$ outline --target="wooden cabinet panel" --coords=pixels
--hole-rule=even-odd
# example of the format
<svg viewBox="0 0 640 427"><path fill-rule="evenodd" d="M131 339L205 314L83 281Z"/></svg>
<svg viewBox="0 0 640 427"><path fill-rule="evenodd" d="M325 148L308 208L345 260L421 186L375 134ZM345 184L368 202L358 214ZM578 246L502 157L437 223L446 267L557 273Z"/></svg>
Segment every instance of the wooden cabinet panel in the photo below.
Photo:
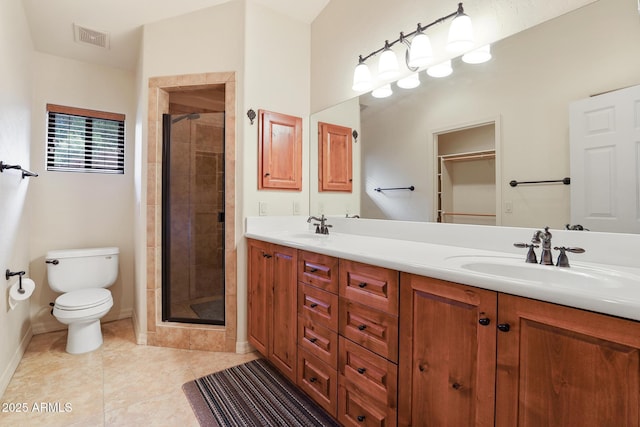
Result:
<svg viewBox="0 0 640 427"><path fill-rule="evenodd" d="M297 316L296 312L297 298L297 279L296 275L297 255L297 250L288 247L274 246L272 251L273 271L273 283L269 308L272 314L271 327L271 345L269 353L269 360L294 382L295 382L297 357L296 358L297 330L296 324Z"/></svg>
<svg viewBox="0 0 640 427"><path fill-rule="evenodd" d="M392 315L398 315L398 283L399 275L398 271L342 259L340 261L340 295L370 307L380 310Z"/></svg>
<svg viewBox="0 0 640 427"><path fill-rule="evenodd" d="M263 110L259 110L259 151L258 174L258 189L302 190L302 118Z"/></svg>
<svg viewBox="0 0 640 427"><path fill-rule="evenodd" d="M353 179L352 168L352 129L347 127L320 122L318 125L318 142L319 150L318 154L319 164L319 191L336 191L351 192Z"/></svg>
<svg viewBox="0 0 640 427"><path fill-rule="evenodd" d="M248 242L248 340L263 356L268 357L270 347L269 342L269 295L271 292L272 270L271 256L271 245L265 242L250 240Z"/></svg>
<svg viewBox="0 0 640 427"><path fill-rule="evenodd" d="M640 426L640 328L637 322L509 295L499 294L499 323L509 325L509 332L498 332L498 358L496 414L496 426L585 426Z"/></svg>
<svg viewBox="0 0 640 427"><path fill-rule="evenodd" d="M314 286L336 294L338 293L339 267L339 259L330 256L303 251L300 251L298 265L298 280L304 283L309 284Z"/></svg>
<svg viewBox="0 0 640 427"><path fill-rule="evenodd" d="M334 369L337 369L338 355L338 333L322 326L312 320L299 316L298 321L298 343L299 347L303 348Z"/></svg>
<svg viewBox="0 0 640 427"><path fill-rule="evenodd" d="M424 425L451 426L493 426L494 420L497 296L493 292L415 275L401 273L400 350L399 395L398 424L418 426Z"/></svg>
<svg viewBox="0 0 640 427"><path fill-rule="evenodd" d="M298 312L303 318L311 320L334 331L338 330L338 296L314 287L300 283L298 286Z"/></svg>
<svg viewBox="0 0 640 427"><path fill-rule="evenodd" d="M396 425L395 418L389 416L385 407L378 402L368 399L366 393L356 387L348 386L340 381L338 396L338 419L344 426L355 427L392 427Z"/></svg>
<svg viewBox="0 0 640 427"><path fill-rule="evenodd" d="M357 388L363 391L363 396L369 400L373 399L379 402L379 406L386 409L390 419L395 419L397 407L397 365L340 336L340 352L338 370L340 377L340 383L348 387Z"/></svg>
<svg viewBox="0 0 640 427"><path fill-rule="evenodd" d="M303 349L299 349L298 354L298 377L297 384L331 415L336 417L337 413L337 371L324 363Z"/></svg>
<svg viewBox="0 0 640 427"><path fill-rule="evenodd" d="M339 334L396 363L398 362L398 318L377 310L370 309L366 306L344 299L340 299L339 304Z"/></svg>
<svg viewBox="0 0 640 427"><path fill-rule="evenodd" d="M297 316L296 312L297 298L296 268L297 262L297 251L291 248L275 245L260 241L248 240L248 340L261 354L267 358L284 374L295 382L296 375Z"/></svg>

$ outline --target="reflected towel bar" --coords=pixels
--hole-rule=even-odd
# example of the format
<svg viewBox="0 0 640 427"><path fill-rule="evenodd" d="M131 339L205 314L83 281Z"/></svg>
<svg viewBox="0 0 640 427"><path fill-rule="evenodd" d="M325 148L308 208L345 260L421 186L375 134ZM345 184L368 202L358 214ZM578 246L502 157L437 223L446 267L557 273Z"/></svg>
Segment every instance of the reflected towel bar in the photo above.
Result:
<svg viewBox="0 0 640 427"><path fill-rule="evenodd" d="M509 182L510 186L515 187L520 184L530 184L551 183L562 183L566 185L570 185L570 177L565 177L565 178L558 180L553 180L531 181L519 181L513 180Z"/></svg>
<svg viewBox="0 0 640 427"><path fill-rule="evenodd" d="M414 185L407 187L383 188L377 188L373 189L377 192L380 192L390 190L407 190L414 191L415 189Z"/></svg>
<svg viewBox="0 0 640 427"><path fill-rule="evenodd" d="M37 173L31 172L25 169L24 169L19 165L8 165L0 161L0 172L2 172L6 169L13 169L20 170L22 173L22 180L26 177L37 177L38 175Z"/></svg>

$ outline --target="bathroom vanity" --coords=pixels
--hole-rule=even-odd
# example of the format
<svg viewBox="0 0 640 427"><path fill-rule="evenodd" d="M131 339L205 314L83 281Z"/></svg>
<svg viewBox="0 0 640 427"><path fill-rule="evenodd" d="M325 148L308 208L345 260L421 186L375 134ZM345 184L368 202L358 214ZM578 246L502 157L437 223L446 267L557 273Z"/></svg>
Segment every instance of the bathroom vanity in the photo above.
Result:
<svg viewBox="0 0 640 427"><path fill-rule="evenodd" d="M634 261L617 258L618 264L592 263L594 256L610 262L597 252L585 259L573 253L569 269L524 263L525 253L512 246L518 236L524 241L535 230L437 224L396 223L379 232L380 221L331 218L333 226L330 236L318 235L300 221L282 218L249 218L247 224L249 259L249 341L295 383L344 425L362 426L429 425L453 426L576 425L638 425L640 421L640 268ZM603 236L559 232L554 233L555 245L582 245L588 251ZM622 245L637 245L636 236L604 236Z"/></svg>

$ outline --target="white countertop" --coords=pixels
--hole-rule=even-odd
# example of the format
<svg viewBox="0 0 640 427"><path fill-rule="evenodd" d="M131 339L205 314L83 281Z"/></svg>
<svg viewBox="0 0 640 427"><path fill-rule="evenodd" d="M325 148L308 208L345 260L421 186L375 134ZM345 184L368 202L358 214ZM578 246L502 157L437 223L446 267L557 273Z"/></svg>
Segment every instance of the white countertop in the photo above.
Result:
<svg viewBox="0 0 640 427"><path fill-rule="evenodd" d="M334 225L328 236L315 234L304 218L298 217L247 218L246 237L309 251L477 287L637 320L640 320L640 266L630 265L615 265L581 260L580 254L568 254L571 266L567 269L558 267L524 263L526 250L514 248L510 245L505 245L505 252L483 249L476 238L487 231L485 226L446 227L450 224L393 224L394 220L386 223L385 237L359 234L370 220L358 220L356 228L353 221L340 218L330 218L329 223ZM544 273L540 279L523 279L513 275L491 274L470 270L475 266L483 267L487 262L503 267L505 273L511 270L532 274ZM428 242L428 237L421 236L418 242L416 236L427 233L419 229L424 227L445 229L454 245ZM511 234L503 238L512 240L514 233L525 236L521 241L530 236L530 230L510 229L503 227L488 227L496 236L496 240L501 240L500 233ZM394 227L404 227L404 232L398 229L398 238L392 238ZM406 232L413 229L412 240L407 238ZM466 240L469 247L463 247L460 239ZM556 245L568 245L572 243L552 242ZM554 278L552 284L547 276L547 272ZM597 240L596 232L588 238ZM346 232L349 228L353 228L356 233ZM630 244L635 245L635 239Z"/></svg>

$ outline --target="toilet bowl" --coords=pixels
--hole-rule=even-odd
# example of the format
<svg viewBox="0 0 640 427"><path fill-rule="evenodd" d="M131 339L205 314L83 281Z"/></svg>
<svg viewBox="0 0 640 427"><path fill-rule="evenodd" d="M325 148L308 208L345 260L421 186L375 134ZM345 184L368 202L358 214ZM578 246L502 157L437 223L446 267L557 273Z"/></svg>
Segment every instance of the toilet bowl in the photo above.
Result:
<svg viewBox="0 0 640 427"><path fill-rule="evenodd" d="M64 293L56 298L52 312L55 318L60 322L68 326L68 333L66 349L67 353L78 354L85 353L95 350L101 346L103 341L100 323L101 318L108 313L113 305L113 298L110 291L106 288L112 285L117 277L119 248L104 248L77 249L53 251L47 252L46 259L49 285L53 291Z"/></svg>

